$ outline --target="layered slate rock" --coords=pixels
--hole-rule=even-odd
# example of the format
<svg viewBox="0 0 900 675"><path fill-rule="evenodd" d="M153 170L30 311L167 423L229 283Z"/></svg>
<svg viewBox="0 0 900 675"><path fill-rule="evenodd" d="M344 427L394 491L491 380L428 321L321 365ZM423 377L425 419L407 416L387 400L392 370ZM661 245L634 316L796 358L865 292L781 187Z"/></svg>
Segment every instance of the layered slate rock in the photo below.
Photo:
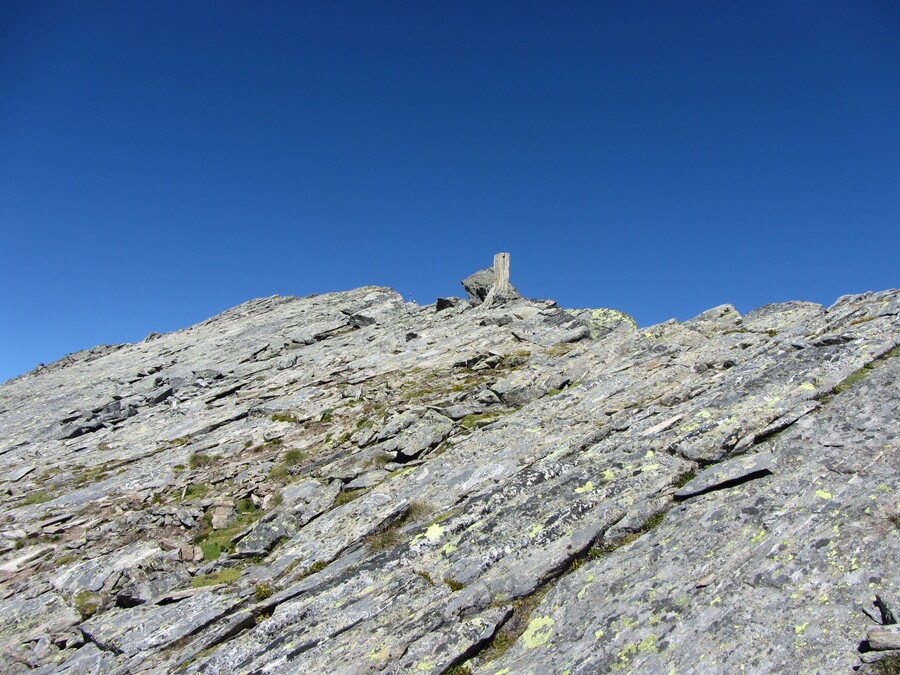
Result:
<svg viewBox="0 0 900 675"><path fill-rule="evenodd" d="M765 306L742 315L726 304L683 323L671 321L637 330L614 313L610 331L547 300L509 299L502 303L414 305L389 289L368 287L342 294L254 300L182 331L72 355L0 386L0 472L4 517L0 527L1 672L228 672L443 673L457 666L474 673L722 672L845 672L894 654L890 606L898 597L898 369L900 365L900 292L845 296L828 308L802 301Z"/></svg>

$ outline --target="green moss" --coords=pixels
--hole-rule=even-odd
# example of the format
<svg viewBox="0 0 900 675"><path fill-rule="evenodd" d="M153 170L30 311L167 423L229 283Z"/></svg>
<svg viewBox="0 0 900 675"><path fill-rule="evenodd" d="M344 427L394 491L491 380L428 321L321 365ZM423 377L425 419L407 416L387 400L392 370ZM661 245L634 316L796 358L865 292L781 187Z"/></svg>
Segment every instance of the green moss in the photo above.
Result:
<svg viewBox="0 0 900 675"><path fill-rule="evenodd" d="M866 364L861 368L853 373L840 383L833 388L833 393L837 394L868 376L873 369L878 366L880 361L900 356L900 346L893 349L889 352L871 362Z"/></svg>
<svg viewBox="0 0 900 675"><path fill-rule="evenodd" d="M22 503L25 505L39 504L47 502L53 499L53 494L46 490L38 490L26 496Z"/></svg>
<svg viewBox="0 0 900 675"><path fill-rule="evenodd" d="M269 477L274 480L281 480L289 478L291 474L287 467L283 464L279 464L271 469L269 473Z"/></svg>
<svg viewBox="0 0 900 675"><path fill-rule="evenodd" d="M210 529L209 525L194 538L194 543L201 547L205 560L215 560L223 553L230 552L233 548L233 538L263 515L262 511L252 506L252 502L248 500L238 500L236 507L239 515L230 527L217 530ZM209 511L203 518L208 521ZM250 502L248 506L243 502Z"/></svg>
<svg viewBox="0 0 900 675"><path fill-rule="evenodd" d="M169 445L179 447L187 444L191 441L190 437L182 437L169 441Z"/></svg>
<svg viewBox="0 0 900 675"><path fill-rule="evenodd" d="M462 428L469 430L479 427L484 426L500 416L506 414L502 412L493 412L491 413L487 413L471 414L467 415L460 420L460 424Z"/></svg>
<svg viewBox="0 0 900 675"><path fill-rule="evenodd" d="M184 500L188 500L203 499L208 493L210 489L209 485L205 483L197 483L195 484L191 484L189 488L184 492Z"/></svg>
<svg viewBox="0 0 900 675"><path fill-rule="evenodd" d="M681 488L696 477L696 471L692 469L678 475L673 482L673 487L677 488Z"/></svg>
<svg viewBox="0 0 900 675"><path fill-rule="evenodd" d="M552 388L554 389L549 390L546 394L547 397L552 397L562 393L562 389Z"/></svg>
<svg viewBox="0 0 900 675"><path fill-rule="evenodd" d="M229 584L234 582L239 578L241 574L239 570L235 568L228 568L217 573L213 573L193 578L191 587L196 588L213 585L224 584Z"/></svg>
<svg viewBox="0 0 900 675"><path fill-rule="evenodd" d="M276 422L282 422L299 423L297 416L293 413L289 412L277 412L270 415L269 419Z"/></svg>
<svg viewBox="0 0 900 675"><path fill-rule="evenodd" d="M102 604L102 598L96 593L86 590L82 590L73 597L75 607L84 620L95 614Z"/></svg>
<svg viewBox="0 0 900 675"><path fill-rule="evenodd" d="M78 471L73 477L74 481L77 486L98 482L108 477L110 470L109 465L105 462L92 468L79 467Z"/></svg>
<svg viewBox="0 0 900 675"><path fill-rule="evenodd" d="M256 585L255 592L255 598L260 601L264 600L270 597L274 592L271 586L267 583L261 583Z"/></svg>

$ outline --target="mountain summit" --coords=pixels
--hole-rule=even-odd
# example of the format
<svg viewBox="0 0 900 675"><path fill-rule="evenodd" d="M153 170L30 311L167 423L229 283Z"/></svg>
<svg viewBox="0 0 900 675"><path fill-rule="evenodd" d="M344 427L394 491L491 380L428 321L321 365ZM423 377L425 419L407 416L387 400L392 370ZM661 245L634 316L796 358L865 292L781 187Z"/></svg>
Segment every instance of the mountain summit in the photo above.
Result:
<svg viewBox="0 0 900 675"><path fill-rule="evenodd" d="M0 632L0 671L10 673L466 673L482 675L633 673L898 672L900 603L900 419L900 290L840 297L829 309L806 301L767 305L741 316L731 305L718 306L690 320L639 328L618 310L563 310L552 301L521 298L508 281L508 258L466 286L470 299L448 298L420 307L388 288L370 287L324 295L253 300L184 330L75 353L0 386Z"/></svg>

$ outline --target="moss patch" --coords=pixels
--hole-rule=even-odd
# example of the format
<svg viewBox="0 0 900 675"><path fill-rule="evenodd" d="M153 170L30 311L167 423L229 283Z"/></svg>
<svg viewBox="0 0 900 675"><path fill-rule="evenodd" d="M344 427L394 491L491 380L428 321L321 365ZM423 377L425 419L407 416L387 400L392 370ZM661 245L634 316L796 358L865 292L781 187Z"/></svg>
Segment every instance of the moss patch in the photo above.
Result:
<svg viewBox="0 0 900 675"><path fill-rule="evenodd" d="M231 568L218 572L196 577L192 581L192 587L197 588L207 586L222 584L229 584L234 582L239 578L241 574L239 570L235 568Z"/></svg>

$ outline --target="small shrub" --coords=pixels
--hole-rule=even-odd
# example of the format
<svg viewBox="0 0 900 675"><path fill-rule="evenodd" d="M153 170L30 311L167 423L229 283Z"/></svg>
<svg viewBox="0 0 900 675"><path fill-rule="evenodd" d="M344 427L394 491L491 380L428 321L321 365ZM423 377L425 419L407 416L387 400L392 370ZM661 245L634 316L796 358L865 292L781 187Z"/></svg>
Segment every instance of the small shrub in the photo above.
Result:
<svg viewBox="0 0 900 675"><path fill-rule="evenodd" d="M260 601L269 598L274 592L271 586L267 583L261 583L256 585L255 591L255 595L256 599Z"/></svg>
<svg viewBox="0 0 900 675"><path fill-rule="evenodd" d="M454 579L446 576L443 580L446 585L453 591L455 592L463 589L465 586L464 584Z"/></svg>
<svg viewBox="0 0 900 675"><path fill-rule="evenodd" d="M386 464L391 460L387 455L383 454L379 454L374 456L367 462L367 466L378 469L383 469Z"/></svg>
<svg viewBox="0 0 900 675"><path fill-rule="evenodd" d="M391 549L399 543L400 539L399 535L395 526L384 531L370 536L367 541L370 551L377 552Z"/></svg>
<svg viewBox="0 0 900 675"><path fill-rule="evenodd" d="M207 467L213 465L215 462L215 457L198 453L194 453L190 458L189 465L191 469L197 469Z"/></svg>
<svg viewBox="0 0 900 675"><path fill-rule="evenodd" d="M434 510L432 506L425 502L417 500L412 500L404 516L404 521L411 521L415 522L424 520L433 513Z"/></svg>
<svg viewBox="0 0 900 675"><path fill-rule="evenodd" d="M299 421L297 417L293 413L287 412L280 412L278 413L273 413L270 417L271 420L277 422L285 422L298 423Z"/></svg>
<svg viewBox="0 0 900 675"><path fill-rule="evenodd" d="M431 576L427 571L416 571L415 574L425 579L429 584L433 586L434 584L433 578Z"/></svg>
<svg viewBox="0 0 900 675"><path fill-rule="evenodd" d="M446 671L446 675L471 675L471 668L467 666L463 665L457 665L452 667Z"/></svg>
<svg viewBox="0 0 900 675"><path fill-rule="evenodd" d="M900 674L900 656L890 656L875 662L872 665L874 672L880 675L896 675Z"/></svg>
<svg viewBox="0 0 900 675"><path fill-rule="evenodd" d="M360 489L361 490L351 490L341 491L337 496L335 500L335 505L343 505L348 503L354 500L360 496L365 491Z"/></svg>
<svg viewBox="0 0 900 675"><path fill-rule="evenodd" d="M238 514L256 514L259 510L250 498L242 498L235 501L235 509Z"/></svg>
<svg viewBox="0 0 900 675"><path fill-rule="evenodd" d="M321 571L327 567L329 563L325 561L317 561L307 568L297 577L296 582ZM285 572L285 576L289 575L292 572L301 564L301 560L294 560L288 567Z"/></svg>
<svg viewBox="0 0 900 675"><path fill-rule="evenodd" d="M279 464L271 469L269 475L270 479L279 480L289 478L291 474L287 467L283 464Z"/></svg>
<svg viewBox="0 0 900 675"><path fill-rule="evenodd" d="M287 466L292 466L296 465L300 463L305 459L305 455L302 451L298 450L289 450L284 454L283 459L283 464Z"/></svg>
<svg viewBox="0 0 900 675"><path fill-rule="evenodd" d="M696 477L696 471L692 469L678 475L673 482L673 487L677 488L681 488Z"/></svg>

